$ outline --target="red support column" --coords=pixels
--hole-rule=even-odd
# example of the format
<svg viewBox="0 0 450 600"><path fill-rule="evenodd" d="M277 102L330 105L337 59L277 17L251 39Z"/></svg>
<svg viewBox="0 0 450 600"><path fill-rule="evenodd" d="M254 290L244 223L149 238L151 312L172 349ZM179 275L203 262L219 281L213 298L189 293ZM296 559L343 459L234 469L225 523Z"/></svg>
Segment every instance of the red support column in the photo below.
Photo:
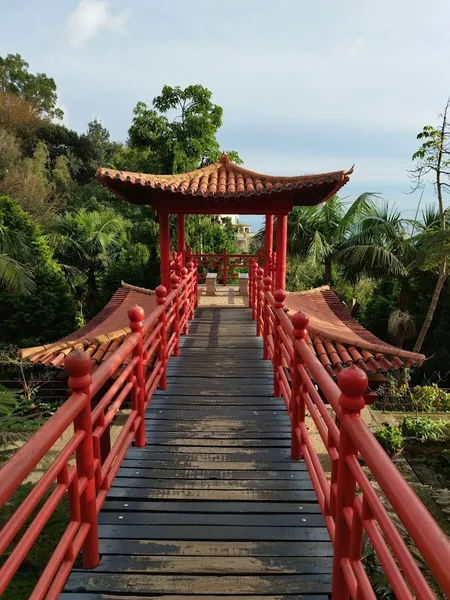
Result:
<svg viewBox="0 0 450 600"><path fill-rule="evenodd" d="M88 353L78 350L74 350L65 358L65 366L69 374L68 385L72 392L82 393L86 395L86 401L83 409L74 420L74 432L83 431L84 436L76 451L76 460L78 481L85 477L87 484L79 499L81 516L81 522L89 525L89 530L82 547L83 555L83 567L88 569L96 567L99 563L99 550L98 527L96 500L96 493L92 423L90 386L92 382L91 374L92 360Z"/></svg>
<svg viewBox="0 0 450 600"><path fill-rule="evenodd" d="M272 254L273 246L273 224L274 220L273 215L266 215L265 222L265 244L264 267L264 272L265 276L271 276L271 272L270 270Z"/></svg>
<svg viewBox="0 0 450 600"><path fill-rule="evenodd" d="M227 267L228 269L227 260L227 251L225 247L223 250L223 285L226 286L227 284Z"/></svg>
<svg viewBox="0 0 450 600"><path fill-rule="evenodd" d="M176 338L176 342L174 350L174 356L177 357L180 355L180 300L179 293L177 293L174 298L175 310L174 327ZM179 283L179 278L174 272L171 276L171 290L173 291L178 289Z"/></svg>
<svg viewBox="0 0 450 600"><path fill-rule="evenodd" d="M277 228L276 243L277 259L276 270L275 289L285 289L287 249L287 214L277 216Z"/></svg>
<svg viewBox="0 0 450 600"><path fill-rule="evenodd" d="M138 363L134 369L134 373L130 374L133 381L132 396L132 408L136 410L141 420L135 433L135 439L136 447L143 447L146 445L145 432L145 386L144 369L143 346L143 323L145 316L143 308L137 305L128 310L128 317L130 320L129 326L131 330L139 335L140 339L133 350L133 357L138 357Z"/></svg>
<svg viewBox="0 0 450 600"><path fill-rule="evenodd" d="M281 397L280 381L279 370L282 364L282 357L279 331L280 327L280 323L275 310L274 317L274 354L273 358L274 380L274 397ZM286 297L285 291L281 289L277 289L273 294L275 302L275 309L283 309Z"/></svg>
<svg viewBox="0 0 450 600"><path fill-rule="evenodd" d="M182 293L183 294L182 299L182 311L184 319L184 324L182 333L184 335L188 335L189 308L189 304L188 299L189 299L188 292L188 286L186 281L188 274L188 270L186 267L182 267L180 274L181 278L181 282L184 283L184 287Z"/></svg>
<svg viewBox="0 0 450 600"><path fill-rule="evenodd" d="M161 265L160 263L161 275L161 283L168 291L170 288L170 264L171 260L170 255L170 240L169 217L169 213L164 211L159 211L159 223L160 245L160 257Z"/></svg>
<svg viewBox="0 0 450 600"><path fill-rule="evenodd" d="M261 336L263 332L263 328L261 322L263 318L263 311L264 295L261 289L261 284L263 280L264 276L264 270L260 266L256 273L257 280L256 281L256 333L257 337Z"/></svg>
<svg viewBox="0 0 450 600"><path fill-rule="evenodd" d="M271 292L272 286L272 278L268 275L263 279L264 287L264 292L263 319L263 359L268 361L269 357L269 353L268 340L270 332L269 323L269 316L270 304L268 299L267 294Z"/></svg>
<svg viewBox="0 0 450 600"><path fill-rule="evenodd" d="M185 234L185 215L178 213L177 216L177 245L178 253L181 254L182 261L181 262L181 266L185 266L186 263L185 258L186 249Z"/></svg>

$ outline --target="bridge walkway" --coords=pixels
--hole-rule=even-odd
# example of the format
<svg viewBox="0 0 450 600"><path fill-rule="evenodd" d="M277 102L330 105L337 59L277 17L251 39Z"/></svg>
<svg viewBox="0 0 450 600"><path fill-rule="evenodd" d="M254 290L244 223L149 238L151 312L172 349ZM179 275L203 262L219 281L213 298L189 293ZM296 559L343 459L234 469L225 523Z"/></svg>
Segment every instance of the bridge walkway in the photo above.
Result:
<svg viewBox="0 0 450 600"><path fill-rule="evenodd" d="M290 421L282 400L273 398L272 364L262 360L262 340L255 336L255 326L249 309L202 309L197 310L188 335L181 340L181 356L169 361L167 390L156 392L147 411L147 447L129 449L99 516L101 564L91 571L73 570L60 598L66 600L162 598L177 600L203 598L304 599L325 600L331 591L332 547L307 469L303 461L290 460Z"/></svg>

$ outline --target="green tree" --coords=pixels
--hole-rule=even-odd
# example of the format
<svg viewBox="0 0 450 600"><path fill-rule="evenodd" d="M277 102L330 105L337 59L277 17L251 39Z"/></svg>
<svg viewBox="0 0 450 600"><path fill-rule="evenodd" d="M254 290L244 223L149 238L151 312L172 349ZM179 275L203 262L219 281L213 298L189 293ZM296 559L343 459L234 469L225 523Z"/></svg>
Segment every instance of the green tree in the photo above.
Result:
<svg viewBox="0 0 450 600"><path fill-rule="evenodd" d="M93 315L99 303L99 284L106 269L116 261L120 250L127 241L126 233L130 226L129 222L112 210L87 212L84 208L74 213L67 213L57 217L50 226L49 241L57 259L66 273L76 297L85 308L89 317Z"/></svg>
<svg viewBox="0 0 450 600"><path fill-rule="evenodd" d="M146 151L147 171L170 174L187 172L219 160L221 152L216 135L222 124L223 109L211 102L211 91L200 85L191 85L186 88L164 86L160 95L153 99L153 108L149 108L145 103L140 102L135 106L133 122L129 130L129 144L131 148L137 148ZM231 160L238 163L242 162L237 153L232 151L228 153Z"/></svg>
<svg viewBox="0 0 450 600"><path fill-rule="evenodd" d="M28 72L29 64L18 54L9 54L4 58L0 56L0 91L19 96L22 99L34 106L42 117L62 119L63 115L63 111L57 107L57 94L55 81L42 73L35 75Z"/></svg>
<svg viewBox="0 0 450 600"><path fill-rule="evenodd" d="M29 346L60 338L75 328L75 304L68 285L59 265L53 260L51 251L39 228L15 201L6 197L0 197L0 224L3 229L14 232L15 237L19 236L21 244L25 239L31 248L31 256L23 264L34 278L34 292L30 295L13 295L3 287L0 291L0 313L2 317L2 341L25 346Z"/></svg>
<svg viewBox="0 0 450 600"><path fill-rule="evenodd" d="M28 240L20 230L16 230L3 223L0 222L0 288L14 295L29 295L34 291L35 287L32 270L27 266L27 262L31 260L31 246Z"/></svg>
<svg viewBox="0 0 450 600"><path fill-rule="evenodd" d="M414 154L412 158L416 162L415 167L410 173L415 189L422 187L426 184L427 179L431 176L438 201L441 232L428 236L428 249L432 248L439 265L439 273L426 315L414 346L414 351L419 352L432 322L445 281L448 275L448 252L450 245L450 239L446 230L446 213L444 205L444 196L450 189L450 127L448 121L449 97L443 113L440 117L440 123L438 127L430 126L425 126L422 131L417 135L417 139L421 140L421 146Z"/></svg>

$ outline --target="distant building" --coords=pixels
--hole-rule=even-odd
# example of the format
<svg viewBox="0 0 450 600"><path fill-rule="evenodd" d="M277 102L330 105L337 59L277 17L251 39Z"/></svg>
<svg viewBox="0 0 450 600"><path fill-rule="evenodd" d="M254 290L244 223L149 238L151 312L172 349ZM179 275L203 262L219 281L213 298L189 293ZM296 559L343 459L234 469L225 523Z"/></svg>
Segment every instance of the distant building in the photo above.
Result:
<svg viewBox="0 0 450 600"><path fill-rule="evenodd" d="M227 218L231 219L231 222L235 231L236 231L237 241L238 248L240 252L249 252L250 248L251 240L255 234L251 232L251 228L249 224L240 223L239 215L219 215L220 220Z"/></svg>

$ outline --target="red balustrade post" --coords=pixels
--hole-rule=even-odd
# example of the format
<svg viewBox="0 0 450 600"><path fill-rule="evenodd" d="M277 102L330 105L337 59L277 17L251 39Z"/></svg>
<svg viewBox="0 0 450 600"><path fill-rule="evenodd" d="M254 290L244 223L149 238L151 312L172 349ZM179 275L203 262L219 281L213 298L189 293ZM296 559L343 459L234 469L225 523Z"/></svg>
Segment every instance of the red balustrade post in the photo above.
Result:
<svg viewBox="0 0 450 600"><path fill-rule="evenodd" d="M350 552L355 561L355 547L359 544L359 556L361 556L362 546L362 529L358 540L352 539L355 533L350 527L344 515L345 508L353 508L356 489L356 482L349 468L347 460L350 455L358 456L358 450L351 439L345 427L346 419L359 419L361 410L365 407L364 395L368 384L367 376L356 364L342 370L338 375L338 384L341 391L339 402L342 410L341 418L337 480L334 552L332 594L333 600L347 600L350 595L341 565L343 559L350 559Z"/></svg>
<svg viewBox="0 0 450 600"><path fill-rule="evenodd" d="M279 379L279 375L278 371L282 364L282 355L280 347L280 339L279 330L280 324L276 312L274 314L274 355L273 359L274 377L274 397L280 397L281 393ZM286 294L284 290L279 289L274 292L275 305L275 309L282 308L283 310Z"/></svg>
<svg viewBox="0 0 450 600"><path fill-rule="evenodd" d="M260 266L257 270L256 275L257 279L256 284L256 334L259 338L262 334L261 320L263 313L263 307L264 297L262 296L261 283L263 279L264 275L264 271Z"/></svg>
<svg viewBox="0 0 450 600"><path fill-rule="evenodd" d="M251 274L250 276L252 281L251 292L252 290L251 297L252 320L256 320L256 301L257 279L257 275L258 263L254 260L251 265Z"/></svg>
<svg viewBox="0 0 450 600"><path fill-rule="evenodd" d="M264 292L263 315L263 359L268 361L269 357L268 341L269 333L269 318L270 304L267 295L271 290L272 286L272 278L268 275L263 279L264 287Z"/></svg>
<svg viewBox="0 0 450 600"><path fill-rule="evenodd" d="M305 422L305 402L304 397L305 389L298 368L302 361L295 342L294 341L293 352L293 356L291 366L292 381L291 402L292 409L291 420L292 429L291 432L291 458L297 460L302 459L301 447L296 430L300 428L300 424ZM307 329L309 322L309 318L303 313L299 311L292 316L293 335L296 342L307 338Z"/></svg>
<svg viewBox="0 0 450 600"><path fill-rule="evenodd" d="M223 250L223 285L226 286L227 284L227 267L228 269L227 262L227 251L225 247Z"/></svg>
<svg viewBox="0 0 450 600"><path fill-rule="evenodd" d="M191 320L194 316L195 307L197 306L197 295L196 282L197 280L195 276L192 276L190 280L189 287L189 317ZM189 276L194 270L195 268L195 264L191 261L189 261L187 267Z"/></svg>
<svg viewBox="0 0 450 600"><path fill-rule="evenodd" d="M175 296L174 301L175 308L174 327L176 338L176 343L174 349L174 356L180 356L180 334L181 336L180 327L180 303L179 296L178 292ZM172 274L171 279L171 287L172 291L177 290L179 283L179 279L176 274Z"/></svg>
<svg viewBox="0 0 450 600"><path fill-rule="evenodd" d="M252 269L252 265L254 261L253 257L252 256L249 260L248 271L249 269L249 282L248 301L248 305L251 309L252 305L253 291Z"/></svg>
<svg viewBox="0 0 450 600"><path fill-rule="evenodd" d="M159 384L160 389L165 390L167 386L167 316L165 304L166 303L167 291L162 284L155 289L156 301L158 305L163 306L163 310L159 318L159 322L161 323L160 339L158 355L163 369Z"/></svg>
<svg viewBox="0 0 450 600"><path fill-rule="evenodd" d="M146 443L145 434L145 388L144 367L143 344L143 322L145 317L145 313L142 307L136 305L128 310L128 317L130 320L129 326L131 330L139 335L139 340L133 351L133 357L138 357L138 362L135 367L133 376L134 384L132 391L132 408L136 410L141 419L138 427L135 433L135 441L136 447L144 447Z"/></svg>
<svg viewBox="0 0 450 600"><path fill-rule="evenodd" d="M198 263L198 259L194 258L192 262L193 262L195 271L195 308L199 307L198 306L199 300L199 295L198 288L199 280Z"/></svg>
<svg viewBox="0 0 450 600"><path fill-rule="evenodd" d="M91 373L92 359L86 351L74 350L65 358L65 367L69 374L68 385L73 393L78 392L86 395L86 401L83 409L74 420L74 428L75 432L83 430L84 436L76 451L76 461L78 481L86 479L86 486L79 499L80 505L81 522L89 524L89 530L82 547L84 568L95 568L99 563L99 550L98 529L94 459L90 387L92 382Z"/></svg>
<svg viewBox="0 0 450 600"><path fill-rule="evenodd" d="M181 281L185 283L183 291L183 298L182 303L183 309L183 313L186 317L183 328L183 334L186 335L188 334L189 307L188 304L188 291L186 282L188 271L185 266L180 271Z"/></svg>

